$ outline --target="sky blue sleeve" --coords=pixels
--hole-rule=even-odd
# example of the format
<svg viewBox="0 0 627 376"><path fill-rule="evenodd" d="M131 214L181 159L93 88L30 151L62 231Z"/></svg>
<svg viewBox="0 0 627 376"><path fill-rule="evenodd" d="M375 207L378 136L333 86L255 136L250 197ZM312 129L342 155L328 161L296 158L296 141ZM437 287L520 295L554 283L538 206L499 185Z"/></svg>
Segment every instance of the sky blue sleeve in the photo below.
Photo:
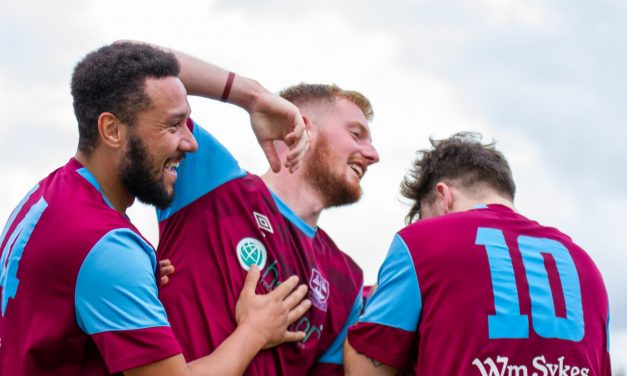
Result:
<svg viewBox="0 0 627 376"><path fill-rule="evenodd" d="M394 239L387 255L379 271L378 278L378 285L373 295L368 300L363 315L359 318L359 322L367 322L379 324L409 331L416 331L422 307L421 294L412 258L407 246L401 237L397 234Z"/></svg>
<svg viewBox="0 0 627 376"><path fill-rule="evenodd" d="M159 300L155 272L157 264L154 250L137 234L129 229L116 229L109 232L95 244L83 262L77 278L75 293L75 307L78 326L87 334L92 334L111 331L139 329L162 326L169 326L164 308Z"/></svg>
<svg viewBox="0 0 627 376"><path fill-rule="evenodd" d="M363 285L355 300L348 317L341 331L334 341L324 354L318 359L318 362L323 363L343 364L343 345L347 335L348 328L352 325L356 323L363 308L363 301L362 297Z"/></svg>
<svg viewBox="0 0 627 376"><path fill-rule="evenodd" d="M158 220L161 221L169 217L190 203L226 182L245 175L245 171L241 169L233 156L217 139L199 125L194 122L193 127L193 134L198 143L198 150L193 153L188 153L177 169L177 179L175 186L174 200L170 206L163 210L157 210Z"/></svg>

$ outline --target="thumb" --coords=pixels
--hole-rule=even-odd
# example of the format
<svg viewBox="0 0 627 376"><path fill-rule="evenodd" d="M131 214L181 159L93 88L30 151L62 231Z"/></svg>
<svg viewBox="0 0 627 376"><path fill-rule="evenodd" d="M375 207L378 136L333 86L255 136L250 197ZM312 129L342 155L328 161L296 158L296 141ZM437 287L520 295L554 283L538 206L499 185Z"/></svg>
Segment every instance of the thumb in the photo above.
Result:
<svg viewBox="0 0 627 376"><path fill-rule="evenodd" d="M260 276L260 271L257 265L253 264L250 268L248 272L242 289L240 294L254 295L255 293L256 286Z"/></svg>
<svg viewBox="0 0 627 376"><path fill-rule="evenodd" d="M262 149L268 161L273 172L279 172L281 168L280 160L277 152L272 141L266 141L261 144Z"/></svg>

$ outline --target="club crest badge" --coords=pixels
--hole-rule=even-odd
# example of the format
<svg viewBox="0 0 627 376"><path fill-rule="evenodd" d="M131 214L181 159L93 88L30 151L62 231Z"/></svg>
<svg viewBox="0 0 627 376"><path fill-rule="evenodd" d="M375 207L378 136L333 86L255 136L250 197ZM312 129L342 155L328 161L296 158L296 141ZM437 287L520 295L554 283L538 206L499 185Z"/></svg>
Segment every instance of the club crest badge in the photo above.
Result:
<svg viewBox="0 0 627 376"><path fill-rule="evenodd" d="M314 306L319 309L326 312L327 310L327 301L329 297L330 293L329 287L329 283L316 268L312 268L311 276L309 282L309 289L308 296Z"/></svg>
<svg viewBox="0 0 627 376"><path fill-rule="evenodd" d="M264 268L267 260L267 252L265 247L262 242L254 238L247 237L240 240L237 245L236 249L238 260L243 269L248 271L253 264L257 265L261 271Z"/></svg>

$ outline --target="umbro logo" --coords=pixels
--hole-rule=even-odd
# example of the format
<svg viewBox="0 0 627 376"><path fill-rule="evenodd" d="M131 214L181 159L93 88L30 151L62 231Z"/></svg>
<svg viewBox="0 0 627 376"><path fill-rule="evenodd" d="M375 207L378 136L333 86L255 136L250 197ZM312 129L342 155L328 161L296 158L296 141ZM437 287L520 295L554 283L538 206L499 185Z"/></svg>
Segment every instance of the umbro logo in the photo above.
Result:
<svg viewBox="0 0 627 376"><path fill-rule="evenodd" d="M255 219L258 227L263 230L270 233L273 233L273 229L271 224L267 216L264 215L254 211L253 212Z"/></svg>

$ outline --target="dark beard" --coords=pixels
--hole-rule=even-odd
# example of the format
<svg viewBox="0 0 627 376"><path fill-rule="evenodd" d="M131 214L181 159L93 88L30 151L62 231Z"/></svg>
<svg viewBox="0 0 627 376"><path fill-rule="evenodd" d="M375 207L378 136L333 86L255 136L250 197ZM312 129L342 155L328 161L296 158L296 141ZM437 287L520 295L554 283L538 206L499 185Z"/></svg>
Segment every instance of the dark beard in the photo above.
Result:
<svg viewBox="0 0 627 376"><path fill-rule="evenodd" d="M129 141L128 149L120 166L120 171L122 182L129 193L138 198L140 202L155 206L160 209L165 209L173 202L173 195L168 194L166 187L162 180L158 180L151 172L151 161L147 153L146 148L140 138L132 135Z"/></svg>
<svg viewBox="0 0 627 376"><path fill-rule="evenodd" d="M308 164L304 166L305 170L304 177L308 183L318 191L325 203L325 208L332 207L341 206L354 203L360 199L362 193L360 185L352 184L342 177L334 174L334 167L327 156L334 154L329 145L328 139L326 135L321 134L311 151L312 154Z"/></svg>

